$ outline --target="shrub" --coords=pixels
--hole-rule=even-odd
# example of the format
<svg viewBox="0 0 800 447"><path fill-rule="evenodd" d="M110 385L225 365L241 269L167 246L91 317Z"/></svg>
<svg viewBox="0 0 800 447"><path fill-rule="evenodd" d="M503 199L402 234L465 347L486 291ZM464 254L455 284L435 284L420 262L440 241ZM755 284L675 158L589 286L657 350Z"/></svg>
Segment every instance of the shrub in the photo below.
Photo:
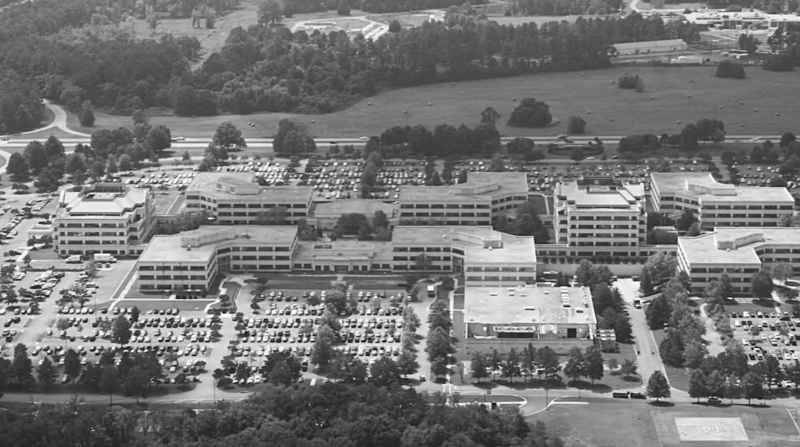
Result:
<svg viewBox="0 0 800 447"><path fill-rule="evenodd" d="M745 73L744 66L740 63L726 60L721 62L717 67L716 73L716 77L723 78L728 78L741 79L745 78Z"/></svg>
<svg viewBox="0 0 800 447"><path fill-rule="evenodd" d="M634 89L639 92L644 91L644 84L643 80L639 75L635 75L626 73L619 77L617 83L618 87L624 89Z"/></svg>
<svg viewBox="0 0 800 447"><path fill-rule="evenodd" d="M567 134L584 134L586 126L586 121L578 116L570 116L568 120L567 127Z"/></svg>
<svg viewBox="0 0 800 447"><path fill-rule="evenodd" d="M784 53L767 56L762 65L763 69L773 71L793 71L794 65L791 56Z"/></svg>

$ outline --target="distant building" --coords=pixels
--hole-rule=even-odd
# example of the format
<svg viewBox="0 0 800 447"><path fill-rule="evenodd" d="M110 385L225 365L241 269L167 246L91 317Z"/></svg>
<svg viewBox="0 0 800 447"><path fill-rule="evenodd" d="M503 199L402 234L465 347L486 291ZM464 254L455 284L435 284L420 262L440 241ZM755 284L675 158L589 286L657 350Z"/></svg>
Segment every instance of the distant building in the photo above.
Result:
<svg viewBox="0 0 800 447"><path fill-rule="evenodd" d="M683 39L673 39L669 40L664 40L644 41L621 43L617 43L613 45L616 56L644 55L658 53L666 53L684 51L688 50L688 46Z"/></svg>
<svg viewBox="0 0 800 447"><path fill-rule="evenodd" d="M190 291L194 293L206 293L222 272L248 272L253 273L284 272L347 273L423 271L445 273L464 273L466 286L508 287L536 283L536 256L533 238L506 234L484 227L457 226L449 227L429 226L413 227L399 226L394 229L392 241L360 241L349 239L330 241L298 241L296 226L212 225L195 230L167 236L155 236L140 257L137 267L139 290L145 292ZM419 255L424 255L425 263L418 262Z"/></svg>
<svg viewBox="0 0 800 447"><path fill-rule="evenodd" d="M703 293L707 285L713 280L718 280L723 274L728 275L734 294L748 294L751 289L751 280L754 274L768 266L783 263L791 264L795 272L800 272L800 228L792 227L780 228L717 228L714 232L692 237L679 237L678 242L678 268L687 273L691 280L691 292L697 294Z"/></svg>
<svg viewBox="0 0 800 447"><path fill-rule="evenodd" d="M56 251L60 256L80 255L84 256L96 253L107 253L119 256L138 256L142 251L145 243L152 233L153 227L154 204L150 191L146 189L128 188L118 183L101 183L78 192L65 190L60 193L58 208L55 214L53 239Z"/></svg>
<svg viewBox="0 0 800 447"><path fill-rule="evenodd" d="M558 184L554 192L554 209L553 224L556 244L548 246L545 254L540 253L540 257L545 256L550 263L561 259L572 263L584 258L597 262L608 263L630 262L644 258L648 255L639 248L646 243L646 230L647 218L644 185L622 183L607 177L599 177Z"/></svg>
<svg viewBox="0 0 800 447"><path fill-rule="evenodd" d="M501 345L507 349L509 343L548 345L560 351L566 351L570 343L589 342L595 338L597 322L589 289L585 287L545 287L528 286L507 288L481 287L469 287L465 288L463 319L464 317L463 333L455 336L464 340L468 350L481 350L480 345L489 348Z"/></svg>
<svg viewBox="0 0 800 447"><path fill-rule="evenodd" d="M423 255L429 264L425 271L442 272L464 272L466 285L516 286L522 284L533 284L536 280L536 252L533 237L527 236L516 236L496 231L490 227L428 226L399 226L394 229L392 241L393 257L393 271L398 272L419 270L418 258Z"/></svg>
<svg viewBox="0 0 800 447"><path fill-rule="evenodd" d="M680 172L678 173L651 173L650 184L651 203L655 211L665 213L678 213L688 209L694 213L703 229L711 229L719 227L779 227L786 216L792 216L794 212L794 199L785 187L736 186L717 182L709 172Z"/></svg>
<svg viewBox="0 0 800 447"><path fill-rule="evenodd" d="M297 240L297 228L293 226L231 226L213 225L173 235L155 236L139 258L137 267L139 290L143 292L159 292L166 293L179 292L203 294L210 290L222 274L232 272L266 273L277 272L287 272L291 270L293 254Z"/></svg>
<svg viewBox="0 0 800 447"><path fill-rule="evenodd" d="M276 208L284 208L287 223L295 224L301 219L308 217L312 201L313 188L306 186L262 186L255 182L254 176L247 174L215 173L198 173L187 189L185 205L188 211L205 211L220 224L254 224L266 213Z"/></svg>
<svg viewBox="0 0 800 447"><path fill-rule="evenodd" d="M528 191L527 174L523 172L470 172L466 183L440 186L402 186L399 193L400 225L491 225L493 219L500 213L512 211L528 200Z"/></svg>

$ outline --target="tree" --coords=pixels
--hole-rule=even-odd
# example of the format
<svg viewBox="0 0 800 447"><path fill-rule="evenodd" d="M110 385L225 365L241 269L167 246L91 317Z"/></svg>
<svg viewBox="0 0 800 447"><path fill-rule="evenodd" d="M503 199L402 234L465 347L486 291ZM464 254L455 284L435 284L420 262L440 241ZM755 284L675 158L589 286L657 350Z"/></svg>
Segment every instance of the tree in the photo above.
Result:
<svg viewBox="0 0 800 447"><path fill-rule="evenodd" d="M584 286L590 287L590 288L598 284L608 284L613 276L607 266L596 266L590 261L586 259L581 259L575 273L577 282Z"/></svg>
<svg viewBox="0 0 800 447"><path fill-rule="evenodd" d="M544 127L550 124L552 120L552 115L550 114L549 107L545 102L538 101L534 98L525 98L520 103L513 111L508 121L508 126L519 127Z"/></svg>
<svg viewBox="0 0 800 447"><path fill-rule="evenodd" d="M121 315L115 319L112 328L112 333L111 342L121 344L126 344L129 342L131 335L131 329L130 331L131 324L125 316Z"/></svg>
<svg viewBox="0 0 800 447"><path fill-rule="evenodd" d="M72 153L67 157L65 167L65 172L69 175L73 177L79 176L85 173L86 169L87 169L84 155L79 153Z"/></svg>
<svg viewBox="0 0 800 447"><path fill-rule="evenodd" d="M773 288L774 288L773 281L770 275L767 271L762 270L754 275L751 282L753 296L759 299L771 299Z"/></svg>
<svg viewBox="0 0 800 447"><path fill-rule="evenodd" d="M552 349L546 346L537 351L537 361L542 367L545 371L545 376L549 378L556 374L559 369L559 363L557 354Z"/></svg>
<svg viewBox="0 0 800 447"><path fill-rule="evenodd" d="M590 378L592 385L594 381L602 379L604 372L604 363L601 351L595 346L589 346L584 357L585 361L585 366L584 371L586 376Z"/></svg>
<svg viewBox="0 0 800 447"><path fill-rule="evenodd" d="M389 28L389 32L392 33L398 33L403 30L402 29L402 25L401 24L398 20L394 19L390 21Z"/></svg>
<svg viewBox="0 0 800 447"><path fill-rule="evenodd" d="M25 148L23 154L31 171L35 174L37 174L47 165L48 159L43 145L38 141L31 141Z"/></svg>
<svg viewBox="0 0 800 447"><path fill-rule="evenodd" d="M761 399L764 397L763 380L762 376L754 372L747 372L742 379L742 385L745 399L748 399L748 405L751 405L751 399Z"/></svg>
<svg viewBox="0 0 800 447"><path fill-rule="evenodd" d="M130 318L130 322L134 323L139 321L138 320L140 315L140 310L135 306L131 309Z"/></svg>
<svg viewBox="0 0 800 447"><path fill-rule="evenodd" d="M635 376L637 373L637 368L636 363L629 359L625 359L620 366L620 372L624 378Z"/></svg>
<svg viewBox="0 0 800 447"><path fill-rule="evenodd" d="M663 398L669 398L671 395L671 391L666 378L660 371L656 370L651 375L648 381L646 393L647 393L648 397L654 398L658 401Z"/></svg>
<svg viewBox="0 0 800 447"><path fill-rule="evenodd" d="M261 25L273 25L281 21L283 14L281 6L276 0L266 0L259 5L258 14L258 23Z"/></svg>
<svg viewBox="0 0 800 447"><path fill-rule="evenodd" d="M630 74L626 73L619 77L617 81L617 86L622 89L634 89L639 92L644 91L644 83L642 78L638 75Z"/></svg>
<svg viewBox="0 0 800 447"><path fill-rule="evenodd" d="M273 148L276 154L288 156L289 155L301 155L316 151L316 143L306 127L303 125L287 119L281 119L278 124L278 131L273 137Z"/></svg>
<svg viewBox="0 0 800 447"><path fill-rule="evenodd" d="M95 116L93 112L93 107L91 101L85 100L81 105L81 107L78 113L79 123L84 127L93 127L95 123Z"/></svg>
<svg viewBox="0 0 800 447"><path fill-rule="evenodd" d="M691 373L689 383L689 389L688 391L690 396L696 398L698 403L700 399L709 396L708 389L706 386L707 377L703 370L699 369L694 369Z"/></svg>
<svg viewBox="0 0 800 447"><path fill-rule="evenodd" d="M642 269L640 280L641 280L640 285L640 290L643 296L650 296L653 292L653 288L652 281L650 277L649 269Z"/></svg>
<svg viewBox="0 0 800 447"><path fill-rule="evenodd" d="M505 165L503 159L498 156L496 156L492 158L492 159L489 166L489 171L494 172L501 172L505 171Z"/></svg>
<svg viewBox="0 0 800 447"><path fill-rule="evenodd" d="M695 368L699 367L703 360L708 355L708 351L705 343L700 339L690 339L685 346L683 354L685 367L686 366L690 368Z"/></svg>
<svg viewBox="0 0 800 447"><path fill-rule="evenodd" d="M478 381L481 379L485 378L489 375L486 371L487 366L483 355L479 352L474 352L472 356L470 365L472 378Z"/></svg>
<svg viewBox="0 0 800 447"><path fill-rule="evenodd" d="M564 374L573 381L575 381L586 374L585 369L585 364L583 354L579 348L575 347L575 348L570 349L567 362L563 369Z"/></svg>
<svg viewBox="0 0 800 447"><path fill-rule="evenodd" d="M145 138L145 144L157 154L171 146L172 137L171 136L171 132L169 128L163 125L158 125L150 129ZM217 131L219 133L219 127Z"/></svg>
<svg viewBox="0 0 800 447"><path fill-rule="evenodd" d="M567 133L573 135L581 135L585 133L586 127L586 121L579 116L573 116L568 117L567 126Z"/></svg>
<svg viewBox="0 0 800 447"><path fill-rule="evenodd" d="M725 393L725 378L720 371L715 369L708 374L705 379L705 388L708 396L722 397Z"/></svg>
<svg viewBox="0 0 800 447"><path fill-rule="evenodd" d="M46 388L48 388L55 383L56 377L57 372L55 367L49 357L45 357L42 362L37 368L37 373L40 383Z"/></svg>
<svg viewBox="0 0 800 447"><path fill-rule="evenodd" d="M417 372L419 368L419 365L416 358L416 353L412 350L407 349L403 349L400 354L397 360L397 366L399 367L401 374L406 375L413 374Z"/></svg>
<svg viewBox="0 0 800 447"><path fill-rule="evenodd" d="M681 231L687 231L693 224L697 222L697 219L693 211L686 209L680 215L676 221L675 228Z"/></svg>
<svg viewBox="0 0 800 447"><path fill-rule="evenodd" d="M264 365L261 369L261 373L271 384L288 386L296 382L301 377L301 366L299 361L292 355L286 352L271 352L265 361Z"/></svg>
<svg viewBox="0 0 800 447"><path fill-rule="evenodd" d="M672 366L679 367L683 365L684 357L683 355L684 351L684 344L680 334L675 330L670 329L667 333L667 335L661 342L659 346L659 351L665 363Z"/></svg>
<svg viewBox="0 0 800 447"><path fill-rule="evenodd" d="M336 337L332 329L324 324L319 327L316 340L313 346L311 360L317 366L319 370L324 372L327 368L330 361L334 358L335 354L333 344Z"/></svg>
<svg viewBox="0 0 800 447"><path fill-rule="evenodd" d="M13 152L9 158L6 168L6 173L10 175L12 180L18 182L26 181L28 178L29 168L26 160L19 152Z"/></svg>
<svg viewBox="0 0 800 447"><path fill-rule="evenodd" d="M349 16L351 11L350 12L350 7L349 0L339 0L337 6L337 14L341 16Z"/></svg>
<svg viewBox="0 0 800 447"><path fill-rule="evenodd" d="M35 383L32 373L32 363L28 355L26 345L19 343L14 347L14 353L11 365L11 375L13 376L15 383L25 390Z"/></svg>
<svg viewBox="0 0 800 447"><path fill-rule="evenodd" d="M521 375L520 362L519 356L513 347L508 353L504 362L502 362L502 372L503 376L509 378L513 383L513 378Z"/></svg>
<svg viewBox="0 0 800 447"><path fill-rule="evenodd" d="M755 54L757 50L758 46L761 42L752 34L743 34L745 33L739 35L738 42L739 49L747 51L751 55ZM730 62L728 61L721 61L724 62Z"/></svg>
<svg viewBox="0 0 800 447"><path fill-rule="evenodd" d="M70 379L74 379L79 376L82 368L79 355L72 349L68 349L64 356L64 372Z"/></svg>
<svg viewBox="0 0 800 447"><path fill-rule="evenodd" d="M740 63L735 62L727 60L723 60L718 65L715 73L716 77L723 78L744 79L746 75L745 74L744 66ZM744 35L739 36L743 37Z"/></svg>
<svg viewBox="0 0 800 447"><path fill-rule="evenodd" d="M426 351L431 361L436 358L446 358L455 351L452 345L450 337L448 333L440 327L437 327L428 334L427 340Z"/></svg>
<svg viewBox="0 0 800 447"><path fill-rule="evenodd" d="M400 369L395 361L385 355L376 361L370 366L370 377L369 381L380 387L390 387L400 383L401 377L401 373Z"/></svg>
<svg viewBox="0 0 800 447"><path fill-rule="evenodd" d="M227 148L232 147L243 148L247 146L240 130L234 126L231 122L223 122L217 128L213 137L213 144L219 146Z"/></svg>
<svg viewBox="0 0 800 447"><path fill-rule="evenodd" d="M480 123L488 125L495 129L497 120L500 118L500 114L492 107L487 107L481 112L481 116Z"/></svg>

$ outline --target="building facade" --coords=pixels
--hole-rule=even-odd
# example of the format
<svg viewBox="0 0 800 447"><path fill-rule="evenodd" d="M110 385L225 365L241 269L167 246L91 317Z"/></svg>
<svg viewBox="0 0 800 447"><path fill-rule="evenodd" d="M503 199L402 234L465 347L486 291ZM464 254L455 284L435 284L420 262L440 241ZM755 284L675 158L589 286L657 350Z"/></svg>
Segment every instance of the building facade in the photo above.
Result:
<svg viewBox="0 0 800 447"><path fill-rule="evenodd" d="M106 253L118 256L135 256L141 253L153 230L154 203L150 191L146 189L128 188L118 183L96 185L78 192L64 190L60 193L58 206L53 223L53 241L57 253L62 256L78 255L86 256L96 253Z"/></svg>
<svg viewBox="0 0 800 447"><path fill-rule="evenodd" d="M751 282L753 275L762 270L778 264L787 264L792 266L794 273L800 272L800 228L793 227L771 228L718 228L713 232L693 237L679 237L677 257L679 269L687 273L691 280L691 293L701 294L712 280L718 280L723 274L728 276L733 292L739 295L748 295L751 290Z"/></svg>
<svg viewBox="0 0 800 447"><path fill-rule="evenodd" d="M650 188L651 202L654 210L663 213L676 213L688 210L695 214L702 228L708 230L720 227L777 227L782 225L783 220L794 214L794 199L785 187L770 187L736 186L717 182L709 172L682 172L680 173L650 173Z"/></svg>
<svg viewBox="0 0 800 447"><path fill-rule="evenodd" d="M402 186L399 195L400 214L399 219L401 225L491 225L493 219L501 213L511 212L528 199L528 191L527 174L522 172L469 172L466 183L441 186Z"/></svg>
<svg viewBox="0 0 800 447"><path fill-rule="evenodd" d="M149 293L189 293L204 294L211 289L222 273L234 272L264 273L273 272L289 272L292 268L292 258L297 241L297 228L293 226L206 226L199 229L173 235L155 236L140 257L137 266L139 291Z"/></svg>
<svg viewBox="0 0 800 447"><path fill-rule="evenodd" d="M649 251L642 248L646 243L647 219L644 184L622 184L610 178L591 178L580 181L558 184L553 194L554 204L553 225L556 243L548 246L545 255L547 262L560 259L570 262L579 259L588 259L599 262L612 263L624 260L638 260L648 255Z"/></svg>
<svg viewBox="0 0 800 447"><path fill-rule="evenodd" d="M214 173L199 173L186 190L185 208L189 211L204 211L220 225L243 225L254 224L271 217L270 213L280 207L286 223L295 224L300 220L308 217L312 202L313 188L305 186L275 186L263 187L256 183L254 177L248 174Z"/></svg>
<svg viewBox="0 0 800 447"><path fill-rule="evenodd" d="M575 343L591 341L595 338L597 327L590 290L585 287L549 287L525 286L508 288L480 287L467 287L464 292L463 333L456 335L464 340L467 350L481 351L480 346L505 346L505 350L517 344L525 347L528 343L552 346L559 351L565 351Z"/></svg>

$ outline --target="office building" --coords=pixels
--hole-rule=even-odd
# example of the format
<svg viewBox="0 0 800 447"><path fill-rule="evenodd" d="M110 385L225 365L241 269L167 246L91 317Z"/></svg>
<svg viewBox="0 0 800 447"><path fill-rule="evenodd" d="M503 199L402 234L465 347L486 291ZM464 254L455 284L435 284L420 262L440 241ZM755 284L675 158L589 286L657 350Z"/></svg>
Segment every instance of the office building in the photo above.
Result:
<svg viewBox="0 0 800 447"><path fill-rule="evenodd" d="M516 286L522 284L534 284L536 279L536 255L533 237L527 236L516 236L496 231L490 227L458 226L399 226L394 229L392 240L392 260L393 270L397 272L420 270L439 272L464 272L466 285ZM420 263L420 255L424 255L425 265Z"/></svg>
<svg viewBox="0 0 800 447"><path fill-rule="evenodd" d="M297 240L297 228L293 226L255 226L239 225L235 226L213 225L173 235L155 236L140 257L137 266L139 291L167 293L179 292L204 294L211 289L222 274L230 272L262 273L291 271L293 254Z"/></svg>
<svg viewBox="0 0 800 447"><path fill-rule="evenodd" d="M470 172L465 183L453 185L435 186L401 186L399 194L400 216L400 225L491 225L492 221L498 214L511 212L528 199L527 173L521 172Z"/></svg>
<svg viewBox="0 0 800 447"><path fill-rule="evenodd" d="M118 183L102 183L77 191L62 190L60 194L58 206L54 219L53 239L57 253L62 256L78 255L85 256L97 253L106 253L118 256L135 256L141 253L145 243L152 233L153 227L154 204L149 189L128 188Z"/></svg>
<svg viewBox="0 0 800 447"><path fill-rule="evenodd" d="M794 199L785 187L736 186L717 182L709 172L681 172L679 173L650 173L650 190L652 207L656 212L675 214L688 210L694 213L698 219L702 229L708 230L720 227L774 227L781 226L783 219L794 214Z"/></svg>
<svg viewBox="0 0 800 447"><path fill-rule="evenodd" d="M708 284L713 280L718 280L723 274L728 276L734 293L747 296L751 290L751 281L754 274L773 265L784 263L791 265L796 273L800 271L800 228L793 227L767 228L717 228L713 232L691 237L678 237L678 267L688 274L691 280L691 293L702 294Z"/></svg>
<svg viewBox="0 0 800 447"><path fill-rule="evenodd" d="M254 224L271 217L270 212L276 208L282 208L286 223L295 224L300 220L308 217L312 201L313 188L306 186L262 186L255 182L254 176L247 174L219 173L215 172L211 173L198 173L187 189L185 205L188 211L205 211L220 225L239 225Z"/></svg>
<svg viewBox="0 0 800 447"><path fill-rule="evenodd" d="M603 177L558 184L553 194L554 202L553 226L555 237L555 244L549 244L540 257L544 256L549 263L576 262L580 259L587 259L608 264L638 260L646 255L640 247L646 243L646 215L644 184L624 184L613 179Z"/></svg>

